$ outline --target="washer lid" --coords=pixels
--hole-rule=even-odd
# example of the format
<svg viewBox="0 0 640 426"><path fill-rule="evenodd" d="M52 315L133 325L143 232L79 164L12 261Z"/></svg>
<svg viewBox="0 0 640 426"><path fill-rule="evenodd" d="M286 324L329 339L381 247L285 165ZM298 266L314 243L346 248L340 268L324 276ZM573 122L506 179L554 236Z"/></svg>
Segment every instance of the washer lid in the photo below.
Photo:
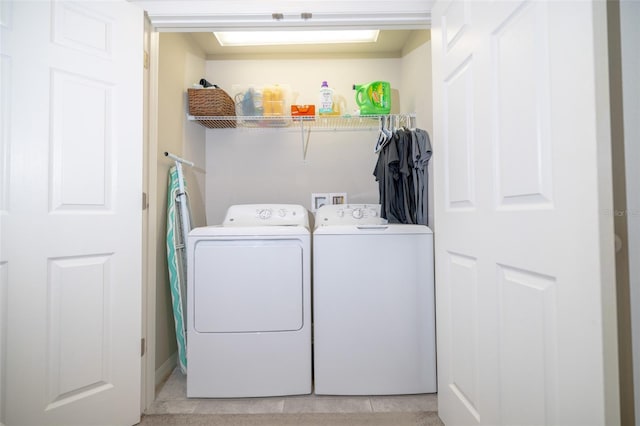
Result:
<svg viewBox="0 0 640 426"><path fill-rule="evenodd" d="M348 225L322 226L315 228L313 236L330 235L409 235L432 234L432 230L428 227L424 225L412 224L384 224L372 225L365 224L361 225Z"/></svg>
<svg viewBox="0 0 640 426"><path fill-rule="evenodd" d="M307 210L303 207L299 205L283 204L246 204L244 205L234 205L229 207L222 225L224 227L271 226L299 226L308 227L309 223Z"/></svg>

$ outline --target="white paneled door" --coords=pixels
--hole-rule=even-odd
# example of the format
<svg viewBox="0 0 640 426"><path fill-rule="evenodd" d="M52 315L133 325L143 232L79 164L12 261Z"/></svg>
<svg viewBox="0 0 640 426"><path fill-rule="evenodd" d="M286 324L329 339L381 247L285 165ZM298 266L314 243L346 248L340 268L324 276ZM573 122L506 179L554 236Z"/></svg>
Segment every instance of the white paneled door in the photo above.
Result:
<svg viewBox="0 0 640 426"><path fill-rule="evenodd" d="M613 221L612 214L605 1L437 1L432 14L432 25L435 127L436 267L438 338L439 414L447 425L619 425L615 326Z"/></svg>
<svg viewBox="0 0 640 426"><path fill-rule="evenodd" d="M9 14L9 3L0 1L0 425L4 418L4 406L1 402L5 397L6 391L3 379L6 373L6 346L8 267L8 253L6 240L9 204L8 203L9 192L8 188L9 182L9 128L8 124L10 117L9 93L11 48L7 41L10 37Z"/></svg>
<svg viewBox="0 0 640 426"><path fill-rule="evenodd" d="M7 308L5 419L6 425L134 425L140 418L141 232L143 15L140 9L122 0L102 1L2 1L3 39L9 54L2 57L2 105L11 104L9 113L2 109L3 126L0 154L8 156L8 185L0 187L0 210L5 210L7 219L2 226L3 251L8 250L0 275L8 281Z"/></svg>

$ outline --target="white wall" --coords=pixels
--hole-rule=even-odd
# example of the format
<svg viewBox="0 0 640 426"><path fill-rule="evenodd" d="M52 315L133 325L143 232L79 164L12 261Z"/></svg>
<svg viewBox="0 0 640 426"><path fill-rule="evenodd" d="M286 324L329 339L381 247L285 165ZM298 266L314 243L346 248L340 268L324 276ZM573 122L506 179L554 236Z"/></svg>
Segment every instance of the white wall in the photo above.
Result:
<svg viewBox="0 0 640 426"><path fill-rule="evenodd" d="M171 360L177 348L169 288L166 255L166 211L168 170L174 163L163 155L167 151L188 159L193 160L196 164L196 170L185 166L185 176L189 187L190 203L195 226L201 226L205 224L204 203L204 131L201 126L186 119L185 90L204 75L205 65L204 54L187 33L160 33L159 48L158 101L158 139L156 156L157 160L157 196L152 201L157 212L156 229L157 236L156 255L156 334L155 357L157 381L163 375L171 371Z"/></svg>
<svg viewBox="0 0 640 426"><path fill-rule="evenodd" d="M407 42L403 50L401 66L401 83L400 90L402 94L400 98L401 103L400 108L403 111L408 111L415 112L417 116L417 126L431 133L433 129L432 75L431 64L431 44L429 31L415 31Z"/></svg>
<svg viewBox="0 0 640 426"><path fill-rule="evenodd" d="M300 204L311 210L311 192L346 192L350 203L379 203L378 186L372 173L378 156L373 152L378 131L311 132L306 158L303 160L303 139L297 127L295 131L238 129L208 130L206 151L207 165L206 191L208 224L220 224L229 205L247 203L285 203ZM346 100L346 110L351 113L357 107L352 84L378 80L389 81L392 87L392 113L420 112L419 122L431 125L430 50L422 41L403 58L371 59L327 59L207 60L206 73L208 81L219 85L233 96L232 86L239 84L287 84L292 88L294 104L317 104L319 89L323 79Z"/></svg>
<svg viewBox="0 0 640 426"><path fill-rule="evenodd" d="M638 77L640 73L640 29L637 24L640 20L640 3L632 0L620 0L620 7L621 47L624 126L625 158L627 179L626 183L627 195L627 215L630 285L631 307L631 321L632 333L635 405L636 425L640 425L640 143L640 120L640 81Z"/></svg>
<svg viewBox="0 0 640 426"><path fill-rule="evenodd" d="M431 44L429 31L413 32L413 37L409 39L403 51L401 86L400 90L402 94L400 98L402 111L416 112L416 127L426 130L431 136L433 132L433 106L431 60ZM428 224L435 231L435 222L433 212L433 159L428 164Z"/></svg>

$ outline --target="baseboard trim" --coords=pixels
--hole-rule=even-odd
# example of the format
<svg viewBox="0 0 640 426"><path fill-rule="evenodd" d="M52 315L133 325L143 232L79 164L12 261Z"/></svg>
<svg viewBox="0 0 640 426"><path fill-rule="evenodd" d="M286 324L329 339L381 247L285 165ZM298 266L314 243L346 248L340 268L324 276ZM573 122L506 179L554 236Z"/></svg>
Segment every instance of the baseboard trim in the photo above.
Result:
<svg viewBox="0 0 640 426"><path fill-rule="evenodd" d="M177 364L177 352L174 352L155 372L155 383L156 387L165 381L173 371Z"/></svg>

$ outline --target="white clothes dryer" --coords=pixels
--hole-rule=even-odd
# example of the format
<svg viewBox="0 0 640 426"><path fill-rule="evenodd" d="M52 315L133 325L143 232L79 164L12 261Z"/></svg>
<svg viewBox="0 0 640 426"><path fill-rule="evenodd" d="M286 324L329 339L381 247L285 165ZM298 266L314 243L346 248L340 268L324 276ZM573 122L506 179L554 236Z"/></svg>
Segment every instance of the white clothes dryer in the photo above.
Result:
<svg viewBox="0 0 640 426"><path fill-rule="evenodd" d="M435 322L433 247L433 235L430 229L423 225L388 224L380 217L380 205L326 205L317 210L313 241L314 388L316 394L347 395L375 395L432 393L437 391L436 376Z"/></svg>
<svg viewBox="0 0 640 426"><path fill-rule="evenodd" d="M193 229L188 235L187 325L187 397L257 397L311 393L312 368L311 363L311 313L310 234L307 209L297 205L236 205L229 208L222 226L212 226Z"/></svg>

